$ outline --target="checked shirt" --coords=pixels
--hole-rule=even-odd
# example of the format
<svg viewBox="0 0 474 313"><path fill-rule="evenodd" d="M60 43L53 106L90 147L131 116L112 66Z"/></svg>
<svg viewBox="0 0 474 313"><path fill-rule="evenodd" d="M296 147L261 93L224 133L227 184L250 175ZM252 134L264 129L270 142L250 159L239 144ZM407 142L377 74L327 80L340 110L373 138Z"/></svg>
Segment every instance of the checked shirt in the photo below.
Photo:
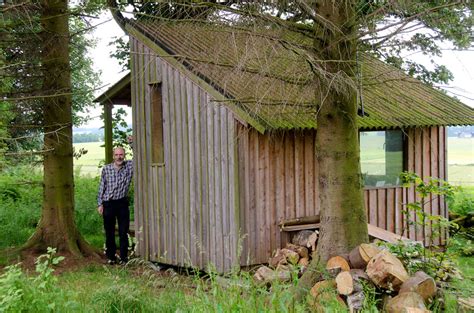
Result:
<svg viewBox="0 0 474 313"><path fill-rule="evenodd" d="M131 180L133 176L133 162L129 160L125 160L123 165L120 169L116 169L113 163L105 165L102 170L97 201L99 206L103 204L104 201L113 200L117 200L123 198L127 196Z"/></svg>

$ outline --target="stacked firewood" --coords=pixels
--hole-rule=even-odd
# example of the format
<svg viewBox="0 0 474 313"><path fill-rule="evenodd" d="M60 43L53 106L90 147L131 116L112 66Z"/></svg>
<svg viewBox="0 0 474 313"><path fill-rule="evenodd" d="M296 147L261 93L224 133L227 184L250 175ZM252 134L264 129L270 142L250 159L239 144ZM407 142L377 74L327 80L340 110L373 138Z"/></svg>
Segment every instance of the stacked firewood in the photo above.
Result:
<svg viewBox="0 0 474 313"><path fill-rule="evenodd" d="M330 277L315 284L310 292L310 298L317 312L318 303L326 301L329 296L328 290L337 290L337 300L347 306L351 312L361 311L365 300L364 285L376 287L384 297L383 302L384 310L389 313L408 312L429 312L426 308L426 304L435 296L437 289L434 279L425 273L420 271L410 277L400 260L388 251L381 249L373 244L361 244L352 250L349 255L332 257L326 264L326 269ZM291 279L292 269L298 268L301 274L311 261L312 256L316 248L317 232L304 230L298 233L285 248L277 250L269 260L268 266L261 266L255 273L255 279L263 282L286 281Z"/></svg>
<svg viewBox="0 0 474 313"><path fill-rule="evenodd" d="M295 266L298 266L300 275L302 274L309 264L316 249L316 244L318 236L318 232L316 231L302 230L293 237L292 242L287 244L285 248L276 250L268 261L268 266L263 266L259 267L254 276L256 280L263 282L271 282L276 280L283 281L287 281L291 279L291 273Z"/></svg>
<svg viewBox="0 0 474 313"><path fill-rule="evenodd" d="M408 312L429 312L426 308L426 303L435 296L437 289L434 279L422 271L416 272L411 278L404 267L401 261L387 250L381 250L373 244L362 244L352 250L347 257L336 256L327 261L326 269L333 278L325 281L319 282L312 288L310 293L317 302L322 286L332 285L337 289L338 297L348 305L350 312L356 312L362 309L365 298L363 285L373 285L387 295L384 299L384 310L389 313Z"/></svg>

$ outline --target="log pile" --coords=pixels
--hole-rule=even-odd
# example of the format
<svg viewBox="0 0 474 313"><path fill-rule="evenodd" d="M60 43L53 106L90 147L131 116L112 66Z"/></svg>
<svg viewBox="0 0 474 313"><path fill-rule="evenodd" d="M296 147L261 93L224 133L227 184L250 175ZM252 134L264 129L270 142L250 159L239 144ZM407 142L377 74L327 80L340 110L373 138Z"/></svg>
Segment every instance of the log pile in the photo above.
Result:
<svg viewBox="0 0 474 313"><path fill-rule="evenodd" d="M287 244L285 248L277 249L269 259L268 262L268 266L263 266L259 267L254 276L256 280L261 282L270 283L276 280L281 281L287 281L291 279L291 273L296 268L300 276L303 273L309 264L316 249L316 244L318 236L318 231L303 230L300 231L293 237L292 242Z"/></svg>
<svg viewBox="0 0 474 313"><path fill-rule="evenodd" d="M400 260L388 251L381 249L374 244L361 244L355 248L347 255L335 256L329 259L326 265L328 279L316 283L310 291L309 302L315 311L322 311L317 308L329 297L335 297L338 302L343 303L352 312L361 312L365 300L364 285L372 286L378 290L379 294L390 295L383 300L383 310L390 313L409 312L429 312L425 306L430 302L437 292L436 284L433 278L423 272L417 272L411 278ZM295 234L291 242L281 249L277 249L268 261L268 266L260 266L254 276L255 280L265 283L290 281L292 277L296 272L300 277L309 264L316 249L318 231L302 230Z"/></svg>
<svg viewBox="0 0 474 313"><path fill-rule="evenodd" d="M436 283L432 277L421 271L416 273L411 278L408 274L401 261L387 250L382 250L372 244L361 244L352 250L347 258L340 256L333 257L327 263L326 268L331 278L317 284L312 288L317 288L317 285L334 286L338 294L344 301L350 312L360 312L363 308L365 298L364 285L374 286L382 294L388 294L383 304L383 311L390 313L415 312L429 312L426 306L435 295L437 291ZM318 293L311 293L313 303L318 302Z"/></svg>

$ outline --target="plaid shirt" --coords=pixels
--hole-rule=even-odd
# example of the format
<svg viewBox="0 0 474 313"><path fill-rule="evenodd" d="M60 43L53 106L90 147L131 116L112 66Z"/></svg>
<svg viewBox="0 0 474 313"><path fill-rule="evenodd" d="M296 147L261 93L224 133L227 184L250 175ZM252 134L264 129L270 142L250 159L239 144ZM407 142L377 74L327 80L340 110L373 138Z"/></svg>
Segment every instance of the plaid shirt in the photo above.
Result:
<svg viewBox="0 0 474 313"><path fill-rule="evenodd" d="M103 204L104 201L121 199L127 196L130 184L133 174L133 161L125 160L123 166L119 169L115 168L113 163L105 165L102 170L97 201L99 206Z"/></svg>

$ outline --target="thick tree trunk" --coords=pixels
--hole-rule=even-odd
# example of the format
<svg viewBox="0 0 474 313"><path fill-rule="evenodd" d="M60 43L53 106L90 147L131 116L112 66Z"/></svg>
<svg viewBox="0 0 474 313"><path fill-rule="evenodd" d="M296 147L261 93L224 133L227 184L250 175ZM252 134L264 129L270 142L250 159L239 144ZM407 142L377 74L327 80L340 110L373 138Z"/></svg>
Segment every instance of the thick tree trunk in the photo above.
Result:
<svg viewBox="0 0 474 313"><path fill-rule="evenodd" d="M54 247L61 251L69 252L78 256L93 253L93 249L86 243L78 231L74 219L74 191L73 168L72 127L72 111L71 78L69 60L69 37L67 0L44 0L42 4L41 26L43 30L42 35L43 91L46 96L43 101L44 145L45 152L43 164L44 168L44 183L42 216L36 231L23 248L27 249L44 250L48 247Z"/></svg>
<svg viewBox="0 0 474 313"><path fill-rule="evenodd" d="M315 60L322 60L321 70L315 70L315 81L316 97L319 106L317 120L316 151L319 167L319 188L321 215L320 235L317 247L317 256L301 279L297 293L297 298L301 297L305 290L309 290L319 277L318 268L324 267L326 261L332 256L348 254L355 246L368 241L368 233L360 170L357 118L357 93L353 79L356 73L355 4L352 0L340 1L316 0L315 10L320 19L315 28L316 38L314 42Z"/></svg>

